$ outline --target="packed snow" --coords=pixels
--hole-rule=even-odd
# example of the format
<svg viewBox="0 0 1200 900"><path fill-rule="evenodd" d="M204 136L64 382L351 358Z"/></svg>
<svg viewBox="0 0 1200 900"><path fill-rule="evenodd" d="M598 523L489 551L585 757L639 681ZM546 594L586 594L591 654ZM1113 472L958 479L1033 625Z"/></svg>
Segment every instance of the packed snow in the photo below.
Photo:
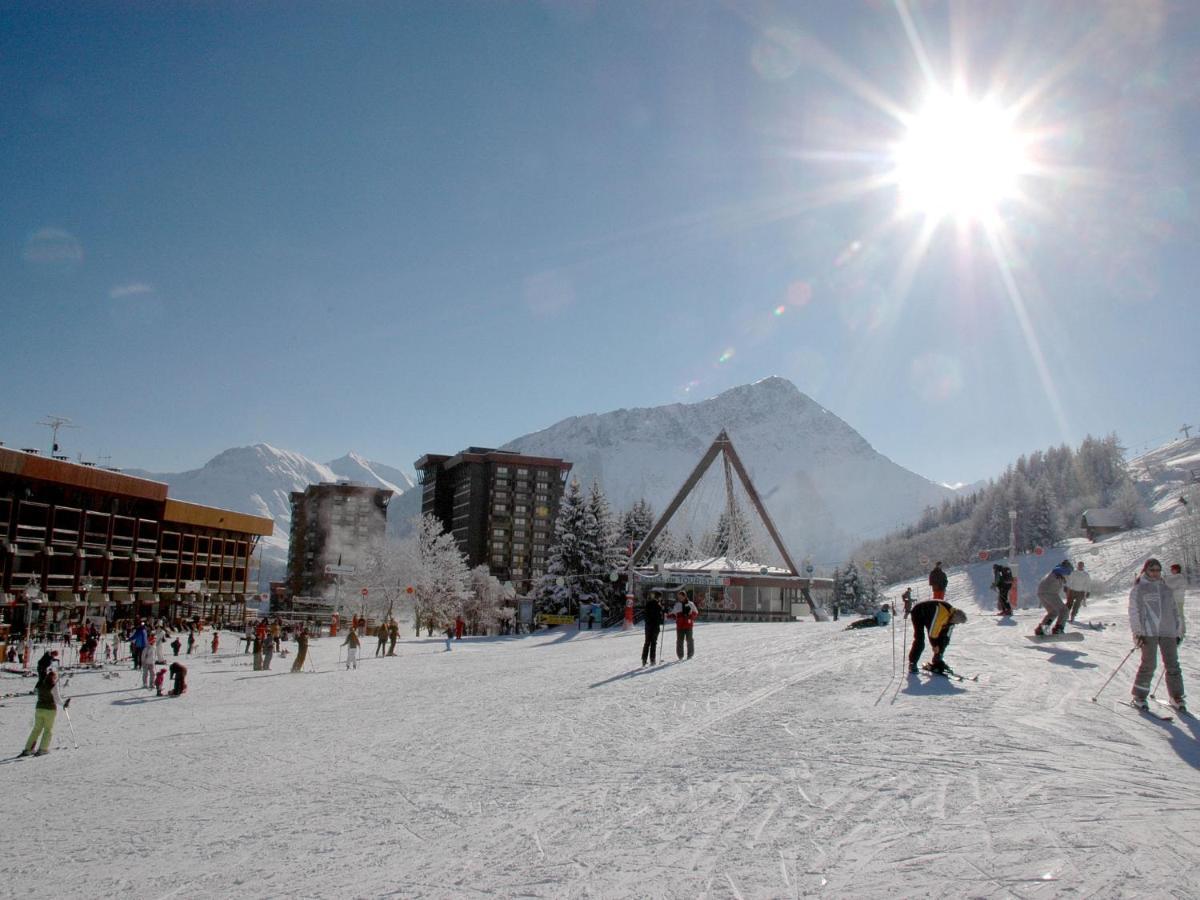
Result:
<svg viewBox="0 0 1200 900"><path fill-rule="evenodd" d="M676 662L671 628L665 632L665 665L640 667L641 631L554 629L531 635L445 641L408 635L392 658L375 658L369 637L357 670L345 670L339 638L313 641L314 671L290 675L291 655L256 673L233 633L224 633L220 653L189 657L189 692L181 698L156 697L128 667L75 674L66 689L79 749L61 712L51 755L0 763L6 839L0 866L0 891L19 897L464 897L1119 897L1196 896L1200 866L1200 732L1193 718L1163 723L1125 707L1136 658L1091 702L1132 647L1125 612L1129 573L1162 540L1165 525L1032 559L1041 566L1079 555L1107 586L1082 612L1081 642L1033 642L1032 581L1025 581L1015 622L992 617L985 562L953 571L948 599L971 613L955 633L946 659L971 679L963 683L902 672L907 626L844 631L847 622L697 625L695 659ZM0 700L0 732L11 754L19 751L32 723L32 697ZM1198 684L1191 640L1182 649L1185 682ZM1 693L29 690L31 680L6 674ZM1189 608L1189 634L1200 627Z"/></svg>

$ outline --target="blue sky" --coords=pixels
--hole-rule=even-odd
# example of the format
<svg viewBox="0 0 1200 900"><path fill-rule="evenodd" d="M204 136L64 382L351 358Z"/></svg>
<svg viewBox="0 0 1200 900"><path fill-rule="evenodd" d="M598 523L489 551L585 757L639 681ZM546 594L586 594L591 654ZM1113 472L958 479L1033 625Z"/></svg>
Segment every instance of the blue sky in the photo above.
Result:
<svg viewBox="0 0 1200 900"><path fill-rule="evenodd" d="M1128 445L1164 441L1196 415L1199 154L1200 7L1154 0L1118 3L708 3L704 2L50 4L0 3L0 308L4 309L0 440L13 447L47 445L46 414L69 416L80 428L62 434L65 452L163 472L194 467L226 447L263 440L325 461L351 449L406 469L422 453L498 444L571 415L697 400L772 374L787 377L900 464L939 481L992 477L1024 451L1115 430ZM1016 190L978 219L902 208L894 153L934 87L1006 109L1029 163Z"/></svg>

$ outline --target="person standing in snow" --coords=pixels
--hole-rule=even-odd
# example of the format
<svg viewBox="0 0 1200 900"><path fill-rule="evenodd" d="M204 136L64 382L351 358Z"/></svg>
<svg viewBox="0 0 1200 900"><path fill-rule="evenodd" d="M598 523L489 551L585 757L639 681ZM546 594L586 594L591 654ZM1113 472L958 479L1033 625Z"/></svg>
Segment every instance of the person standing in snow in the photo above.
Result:
<svg viewBox="0 0 1200 900"><path fill-rule="evenodd" d="M270 670L270 666L274 651L274 639L268 634L263 643L263 670Z"/></svg>
<svg viewBox="0 0 1200 900"><path fill-rule="evenodd" d="M346 639L342 645L347 647L346 654L346 669L357 668L357 652L360 645L360 641L356 629L352 627L348 630Z"/></svg>
<svg viewBox="0 0 1200 900"><path fill-rule="evenodd" d="M133 659L133 667L135 670L141 667L143 651L148 642L147 630L144 624L139 623L133 633L131 640L131 647Z"/></svg>
<svg viewBox="0 0 1200 900"><path fill-rule="evenodd" d="M297 636L298 649L296 658L293 663L291 670L292 673L302 672L306 658L308 646L308 635L306 627L302 626Z"/></svg>
<svg viewBox="0 0 1200 900"><path fill-rule="evenodd" d="M903 603L903 613L904 617L908 617L910 615L913 604L912 588L908 586L902 594L901 598Z"/></svg>
<svg viewBox="0 0 1200 900"><path fill-rule="evenodd" d="M858 629L870 627L885 626L889 624L891 620L891 614L889 604L883 604L875 614L869 617L857 620L848 625L845 630Z"/></svg>
<svg viewBox="0 0 1200 900"><path fill-rule="evenodd" d="M1085 570L1085 565L1083 561L1078 561L1075 568L1066 579L1067 599L1069 614L1068 621L1074 623L1080 607L1084 605L1092 590L1092 580L1090 576Z"/></svg>
<svg viewBox="0 0 1200 900"><path fill-rule="evenodd" d="M1178 647L1184 636L1185 628L1174 593L1162 577L1161 562L1151 557L1144 565L1141 573L1135 581L1129 600L1129 616L1131 631L1137 645L1141 650L1141 662L1134 679L1132 690L1132 701L1135 706L1145 709L1157 663L1157 657L1161 654L1171 706L1181 713L1186 714L1184 687L1178 656Z"/></svg>
<svg viewBox="0 0 1200 900"><path fill-rule="evenodd" d="M377 632L377 645L374 656L378 657L386 653L386 645L388 634L388 627L386 622L381 622L378 627Z"/></svg>
<svg viewBox="0 0 1200 900"><path fill-rule="evenodd" d="M698 609L688 597L685 591L681 590L677 593L677 601L667 617L674 619L676 627L676 645L677 659L684 660L684 649L686 643L686 658L691 659L694 654L693 625L698 617Z"/></svg>
<svg viewBox="0 0 1200 900"><path fill-rule="evenodd" d="M388 622L388 633L389 643L387 653L388 656L395 656L395 646L398 638L399 630L397 621L391 617Z"/></svg>
<svg viewBox="0 0 1200 900"><path fill-rule="evenodd" d="M1062 634L1068 614L1068 608L1063 599L1063 593L1067 577L1071 574L1072 570L1069 560L1064 560L1041 579L1036 590L1039 601L1046 610L1046 614L1035 629L1035 635L1045 636L1047 626L1054 622L1051 634Z"/></svg>
<svg viewBox="0 0 1200 900"><path fill-rule="evenodd" d="M1184 599L1186 587L1186 578L1182 572L1180 563L1170 565L1168 572L1163 573L1163 580L1173 592L1179 612L1180 621L1184 623Z"/></svg>
<svg viewBox="0 0 1200 900"><path fill-rule="evenodd" d="M219 644L219 627L214 623L213 628L213 633L211 645L211 651L213 655L217 655Z"/></svg>
<svg viewBox="0 0 1200 900"><path fill-rule="evenodd" d="M37 684L40 684L45 679L47 672L51 671L52 666L58 663L59 651L55 650L46 650L41 658L37 661Z"/></svg>
<svg viewBox="0 0 1200 900"><path fill-rule="evenodd" d="M141 651L141 657L142 686L148 689L152 687L153 683L155 655L154 650L154 646L156 639L152 633L147 639L149 642L146 647Z"/></svg>
<svg viewBox="0 0 1200 900"><path fill-rule="evenodd" d="M932 598L937 601L944 600L946 590L948 583L948 577L942 567L942 561L937 561L934 567L929 574L928 581L932 591Z"/></svg>
<svg viewBox="0 0 1200 900"><path fill-rule="evenodd" d="M659 637L664 621L663 609L657 592L652 592L645 605L644 618L644 642L641 657L642 666L655 664Z"/></svg>
<svg viewBox="0 0 1200 900"><path fill-rule="evenodd" d="M172 641L170 645L172 649L174 657L178 657L182 645L180 641L178 636L176 635Z"/></svg>
<svg viewBox="0 0 1200 900"><path fill-rule="evenodd" d="M31 755L42 756L49 753L57 710L60 706L64 708L69 705L70 700L63 701L59 693L57 672L49 668L45 677L39 680L36 688L37 698L35 708L34 725L20 756L27 756ZM41 744L35 755L34 748L40 736Z"/></svg>
<svg viewBox="0 0 1200 900"><path fill-rule="evenodd" d="M910 673L918 672L917 665L925 647L926 631L933 650L933 658L929 667L934 672L945 673L948 669L944 661L944 655L948 647L954 625L965 623L967 617L963 611L942 600L930 600L917 603L911 609L910 616L913 626L913 640L908 657Z"/></svg>
<svg viewBox="0 0 1200 900"><path fill-rule="evenodd" d="M193 653L196 641L195 632L192 626L189 626L188 632L187 653L189 655Z"/></svg>
<svg viewBox="0 0 1200 900"><path fill-rule="evenodd" d="M993 564L994 577L993 586L997 591L997 603L998 615L1005 616L1012 616L1012 609L1009 597L1013 581L1012 571L1009 567L998 564Z"/></svg>

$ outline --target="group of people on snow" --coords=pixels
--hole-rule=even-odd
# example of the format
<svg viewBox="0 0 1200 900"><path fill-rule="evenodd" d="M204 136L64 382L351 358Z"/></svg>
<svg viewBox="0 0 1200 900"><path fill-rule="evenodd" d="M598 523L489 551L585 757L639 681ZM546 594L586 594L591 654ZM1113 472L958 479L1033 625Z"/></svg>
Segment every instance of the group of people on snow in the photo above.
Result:
<svg viewBox="0 0 1200 900"><path fill-rule="evenodd" d="M676 654L678 660L691 659L695 654L694 635L694 625L699 616L699 609L682 588L676 594L677 599L670 611L665 611L662 601L661 591L653 589L646 603L644 617L644 642L642 652L642 666L655 665L660 633L667 619L674 620L676 627Z"/></svg>

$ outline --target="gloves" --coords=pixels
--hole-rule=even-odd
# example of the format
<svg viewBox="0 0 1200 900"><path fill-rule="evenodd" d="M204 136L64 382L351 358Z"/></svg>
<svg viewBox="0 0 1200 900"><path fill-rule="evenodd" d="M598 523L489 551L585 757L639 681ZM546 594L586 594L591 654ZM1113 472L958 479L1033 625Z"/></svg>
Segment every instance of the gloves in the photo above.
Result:
<svg viewBox="0 0 1200 900"><path fill-rule="evenodd" d="M1140 648L1144 646L1146 640L1145 636L1141 635L1136 635L1136 646Z"/></svg>

